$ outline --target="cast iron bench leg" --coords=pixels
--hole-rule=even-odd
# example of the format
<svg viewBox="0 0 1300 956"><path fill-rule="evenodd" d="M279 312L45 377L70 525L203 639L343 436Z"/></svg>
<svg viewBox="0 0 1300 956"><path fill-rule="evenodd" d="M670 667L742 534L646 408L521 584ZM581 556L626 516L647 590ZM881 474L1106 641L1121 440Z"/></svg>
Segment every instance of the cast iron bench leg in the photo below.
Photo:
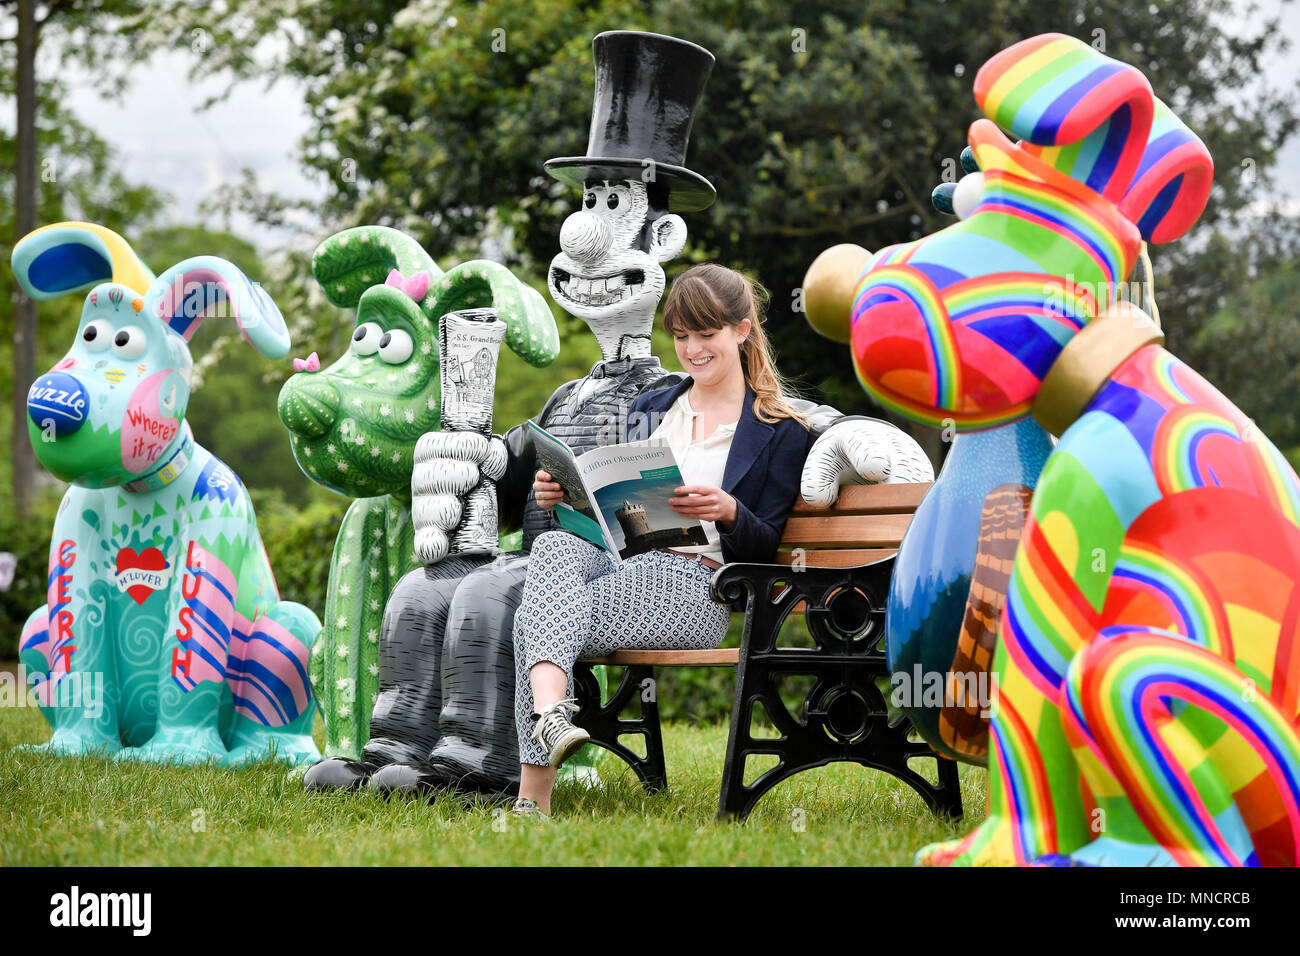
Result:
<svg viewBox="0 0 1300 956"><path fill-rule="evenodd" d="M573 722L591 733L591 743L602 747L625 761L637 775L648 794L667 788L666 768L653 667L646 665L627 665L622 681L607 703L602 703L599 685L589 662L578 661L574 670L575 690L580 709ZM642 734L647 755L641 757L621 742L620 738L629 734ZM621 718L621 713L634 696L639 700L641 713L636 718Z"/></svg>
<svg viewBox="0 0 1300 956"><path fill-rule="evenodd" d="M717 818L721 820L744 820L767 787L757 788L763 777L747 788L743 784L746 759L749 754L770 753L778 756L778 764L766 773L766 778L785 769L784 738L766 742L767 747L760 747L750 735L754 695L748 685L753 682L749 679L748 655L742 652L737 668L737 680L722 776Z"/></svg>
<svg viewBox="0 0 1300 956"><path fill-rule="evenodd" d="M939 757L924 743L908 739L911 725L905 719L891 725L882 697L874 685L822 674L806 699L803 709L805 724L793 723L775 685L775 672L792 673L792 661L772 667L741 657L720 791L718 820L745 820L766 791L799 772L839 761L850 761L891 774L914 789L933 813L957 820L963 812L956 762ZM750 729L756 702L776 722L780 737L753 739ZM748 785L744 783L746 759L758 755L775 755L779 761ZM910 766L914 760L936 760L938 783L932 783ZM823 709L823 701L842 689L850 690L853 703ZM844 734L836 741L836 721L846 719L854 726L853 740ZM835 685L830 695L825 688Z"/></svg>
<svg viewBox="0 0 1300 956"><path fill-rule="evenodd" d="M871 565L845 569L805 569L799 572L771 565L728 565L714 576L713 593L746 616L717 818L744 820L762 796L775 785L800 771L847 760L888 773L912 787L935 814L958 818L962 811L956 763L938 758L925 742L910 740L911 724L905 719L892 720L876 680L890 677L882 644L885 597L894 561L891 557ZM783 648L776 641L793 605L805 603L805 619L815 640L816 648ZM797 717L782 702L778 682L781 675L809 676L815 680ZM755 704L761 703L780 736L756 739L750 733ZM753 755L775 755L778 763L745 786L745 762ZM938 784L933 784L910 766L911 760L936 759ZM785 590L772 598L777 585Z"/></svg>

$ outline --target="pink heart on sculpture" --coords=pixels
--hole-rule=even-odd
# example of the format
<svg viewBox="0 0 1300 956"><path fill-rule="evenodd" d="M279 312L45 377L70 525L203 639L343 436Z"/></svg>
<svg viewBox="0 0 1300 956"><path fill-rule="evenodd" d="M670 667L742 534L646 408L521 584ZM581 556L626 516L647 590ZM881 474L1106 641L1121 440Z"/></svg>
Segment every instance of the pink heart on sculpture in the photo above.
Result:
<svg viewBox="0 0 1300 956"><path fill-rule="evenodd" d="M155 547L149 547L137 553L133 548L125 547L118 552L116 563L117 574L119 578L132 571L154 572L159 575L166 570L168 563L162 551ZM127 586L124 591L140 606L151 596L158 585L156 576Z"/></svg>

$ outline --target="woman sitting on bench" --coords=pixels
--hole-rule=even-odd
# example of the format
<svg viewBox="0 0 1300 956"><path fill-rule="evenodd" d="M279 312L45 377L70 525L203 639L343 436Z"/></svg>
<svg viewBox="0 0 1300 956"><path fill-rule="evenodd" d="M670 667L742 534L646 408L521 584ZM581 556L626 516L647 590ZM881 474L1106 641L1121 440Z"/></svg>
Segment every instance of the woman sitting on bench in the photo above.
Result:
<svg viewBox="0 0 1300 956"><path fill-rule="evenodd" d="M578 709L568 693L575 661L628 648L662 650L715 648L727 634L729 609L709 599L711 574L725 561L766 562L772 560L798 492L801 471L813 439L804 421L787 405L762 325L763 290L736 271L707 263L689 269L676 280L663 306L663 326L674 338L678 358L689 377L678 384L639 396L629 410L630 441L654 437L668 442L686 482L669 502L676 513L703 522L707 545L642 552L617 565L607 552L566 531L545 532L534 541L523 597L515 617L516 715L521 755L521 784L514 814L546 820L556 769L590 737L568 719ZM563 499L561 486L540 470L533 485L536 504L550 510Z"/></svg>

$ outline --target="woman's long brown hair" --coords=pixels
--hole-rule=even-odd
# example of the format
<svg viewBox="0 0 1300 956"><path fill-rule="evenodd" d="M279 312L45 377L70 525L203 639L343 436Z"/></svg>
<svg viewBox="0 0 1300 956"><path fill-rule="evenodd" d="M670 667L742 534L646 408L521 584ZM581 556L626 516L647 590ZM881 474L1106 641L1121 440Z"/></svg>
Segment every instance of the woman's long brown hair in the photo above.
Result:
<svg viewBox="0 0 1300 956"><path fill-rule="evenodd" d="M790 389L777 371L769 342L763 327L763 313L769 296L762 286L736 271L716 264L697 264L681 274L673 283L663 307L663 326L673 336L690 331L701 332L719 330L725 326L735 327L748 318L752 328L740 348L745 380L755 394L754 411L759 420L772 424L782 418L791 418L808 428L808 420L792 408L786 398Z"/></svg>

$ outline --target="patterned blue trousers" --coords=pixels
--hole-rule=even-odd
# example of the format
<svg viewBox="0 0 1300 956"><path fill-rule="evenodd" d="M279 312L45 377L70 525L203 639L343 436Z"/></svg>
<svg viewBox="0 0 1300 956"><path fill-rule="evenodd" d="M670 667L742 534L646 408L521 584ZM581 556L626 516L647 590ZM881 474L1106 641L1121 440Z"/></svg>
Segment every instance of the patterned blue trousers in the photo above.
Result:
<svg viewBox="0 0 1300 956"><path fill-rule="evenodd" d="M573 664L580 658L602 656L621 649L671 650L716 648L728 632L730 609L709 599L709 585L713 570L689 558L661 551L648 551L616 564L607 552L566 531L552 531L539 536L533 545L521 602L514 619L516 717L521 763L548 767L548 752L532 738L534 703L528 671L541 660L558 665L569 677L569 697L572 693Z"/></svg>

